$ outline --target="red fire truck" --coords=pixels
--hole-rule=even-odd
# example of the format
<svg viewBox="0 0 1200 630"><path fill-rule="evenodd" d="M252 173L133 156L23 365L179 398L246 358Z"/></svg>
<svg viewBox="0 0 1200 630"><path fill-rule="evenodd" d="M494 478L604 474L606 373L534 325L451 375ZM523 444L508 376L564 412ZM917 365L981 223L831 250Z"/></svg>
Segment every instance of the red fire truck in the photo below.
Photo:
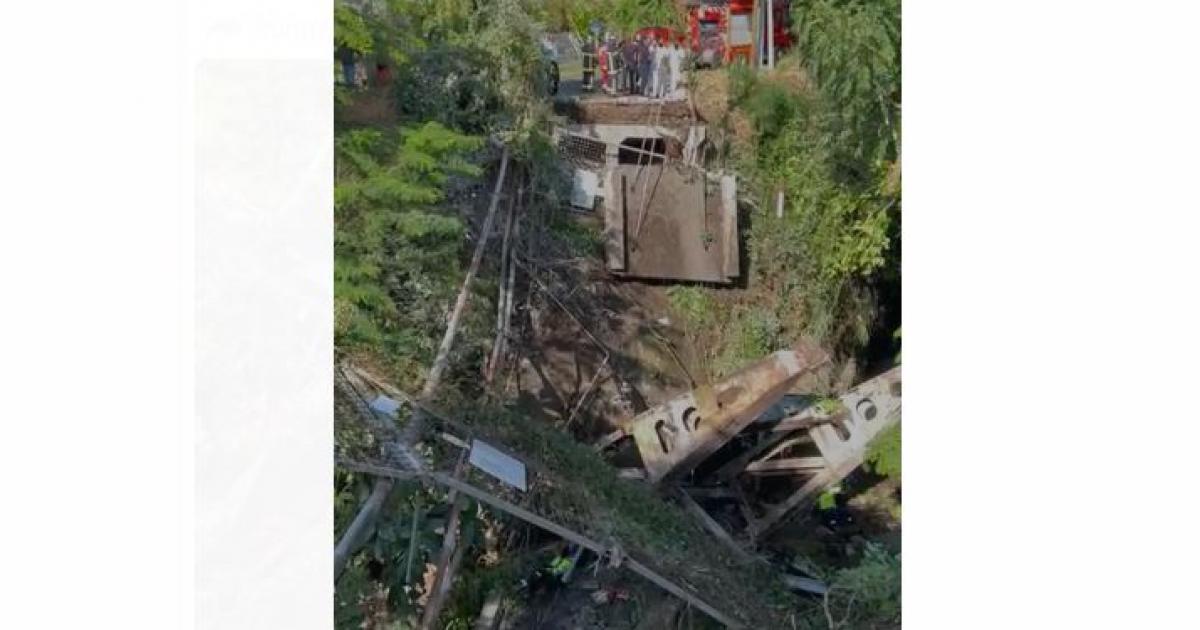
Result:
<svg viewBox="0 0 1200 630"><path fill-rule="evenodd" d="M690 0L688 4L688 23L692 54L697 64L701 66L714 66L740 59L750 62L753 57L755 22L759 21L758 30L766 31L766 17L755 11L756 1L764 8L767 0ZM789 28L790 0L773 0L773 36L776 52L787 49L792 43Z"/></svg>

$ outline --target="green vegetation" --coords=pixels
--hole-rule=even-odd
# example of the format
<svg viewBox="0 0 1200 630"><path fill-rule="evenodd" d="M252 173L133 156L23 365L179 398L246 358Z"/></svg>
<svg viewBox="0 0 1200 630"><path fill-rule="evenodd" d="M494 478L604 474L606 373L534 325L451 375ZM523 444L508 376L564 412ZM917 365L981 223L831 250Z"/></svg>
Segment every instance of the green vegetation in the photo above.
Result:
<svg viewBox="0 0 1200 630"><path fill-rule="evenodd" d="M872 335L891 333L879 330L880 287L899 283L900 162L899 143L899 4L893 0L817 0L795 4L793 23L800 24L797 51L779 60L780 70L771 75L756 74L742 63L728 67L727 93L729 114L748 121L748 137L722 145L744 179L740 194L752 203L747 241L750 275L747 294L713 301L727 313L715 315L715 319L739 324L722 327L730 335L739 335L745 316L751 316L756 338L763 339L761 323L770 322L775 344L789 344L803 337L813 338L846 357L862 351ZM709 341L714 356L754 346L745 339L720 337ZM783 217L775 217L776 195L782 190L785 200ZM781 77L789 72L802 78L789 81Z"/></svg>
<svg viewBox="0 0 1200 630"><path fill-rule="evenodd" d="M485 172L495 165L496 152L488 149L488 136L506 142L518 162L535 163L552 155L546 134L546 75L535 14L539 3L513 0L446 1L388 0L369 3L361 10L340 3L335 6L335 45L353 48L370 64L385 63L392 69L393 85L358 94L338 89L335 112L335 345L340 353L354 355L379 370L381 375L404 389L419 391L445 326L445 318L461 284L470 252L470 219L480 212L478 199L487 197ZM410 627L425 566L438 552L446 508L444 494L407 483L394 492L364 547L352 557L336 589L337 628ZM478 375L468 373L490 346L494 309L474 308L465 313L441 394L452 400L477 387ZM368 477L339 471L334 497L336 531L341 533L370 490ZM336 433L338 453L368 452L379 447L359 426L339 420ZM377 97L387 104L389 117L357 118L353 108L358 100ZM552 203L562 185L547 167L533 192ZM479 598L464 589L464 598L453 598L444 614L453 623L467 619L464 609ZM464 537L468 545L477 545L475 509L464 512ZM497 281L493 270L484 269L473 289L482 292L496 291ZM466 571L461 588L498 578L494 566L489 573ZM339 403L339 418L354 418L352 404Z"/></svg>
<svg viewBox="0 0 1200 630"><path fill-rule="evenodd" d="M555 30L572 32L581 37L589 35L589 25L594 21L600 22L607 31L627 35L643 27L656 26L682 28L684 20L676 10L676 2L672 0L549 0L545 3L545 16L548 26Z"/></svg>
<svg viewBox="0 0 1200 630"><path fill-rule="evenodd" d="M567 248L570 254L579 257L593 256L600 252L603 245L603 240L599 229L576 220L572 217L564 214L556 213L551 218L548 225L549 229Z"/></svg>
<svg viewBox="0 0 1200 630"><path fill-rule="evenodd" d="M872 442L865 458L869 467L876 473L900 481L901 475L901 426L897 424L876 437Z"/></svg>
<svg viewBox="0 0 1200 630"><path fill-rule="evenodd" d="M459 218L434 211L453 177L474 177L480 173L479 167L468 162L465 156L481 147L481 139L457 133L431 121L419 127L406 127L386 132L373 129L354 129L341 133L336 140L337 180L335 187L335 343L342 348L365 348L387 357L398 380L408 388L420 382L420 370L432 360L444 310L461 278L457 263L464 240L464 226Z"/></svg>
<svg viewBox="0 0 1200 630"><path fill-rule="evenodd" d="M691 285L675 285L667 289L667 296L673 308L682 316L689 327L696 328L702 328L709 325L714 307L710 293L697 286Z"/></svg>

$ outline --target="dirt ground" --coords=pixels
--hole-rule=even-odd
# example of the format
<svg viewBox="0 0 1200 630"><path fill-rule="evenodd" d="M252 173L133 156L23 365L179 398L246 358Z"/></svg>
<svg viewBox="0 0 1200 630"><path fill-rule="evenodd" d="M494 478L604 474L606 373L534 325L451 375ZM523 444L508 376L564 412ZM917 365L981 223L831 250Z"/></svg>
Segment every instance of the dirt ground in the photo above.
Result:
<svg viewBox="0 0 1200 630"><path fill-rule="evenodd" d="M376 126L393 125L398 122L398 113L396 109L393 86L373 86L363 90L354 92L352 97L345 104L339 105L339 112L338 117L344 122L355 125Z"/></svg>

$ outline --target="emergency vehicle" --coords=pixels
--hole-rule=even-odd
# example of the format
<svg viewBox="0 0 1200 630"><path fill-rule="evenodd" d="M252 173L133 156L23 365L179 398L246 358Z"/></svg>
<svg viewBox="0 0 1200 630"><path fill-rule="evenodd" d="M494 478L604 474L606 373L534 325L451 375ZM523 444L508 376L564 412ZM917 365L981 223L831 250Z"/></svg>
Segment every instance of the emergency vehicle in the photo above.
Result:
<svg viewBox="0 0 1200 630"><path fill-rule="evenodd" d="M755 21L759 21L758 28L761 32L767 30L765 17L755 12L756 1L763 7L767 4L764 0L689 0L688 5L688 25L691 51L696 65L708 67L731 63L740 59L748 63L753 59ZM773 0L773 32L774 46L777 54L793 45L789 27L790 19L790 0Z"/></svg>

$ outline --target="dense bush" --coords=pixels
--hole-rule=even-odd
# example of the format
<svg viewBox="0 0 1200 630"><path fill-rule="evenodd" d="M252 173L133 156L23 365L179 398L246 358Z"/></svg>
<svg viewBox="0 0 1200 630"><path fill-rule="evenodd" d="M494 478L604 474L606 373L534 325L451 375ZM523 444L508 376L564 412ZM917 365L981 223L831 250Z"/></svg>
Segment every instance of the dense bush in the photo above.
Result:
<svg viewBox="0 0 1200 630"><path fill-rule="evenodd" d="M480 170L464 157L481 146L480 139L456 133L435 122L390 132L369 129L351 130L336 138L337 181L335 187L335 343L342 347L364 346L390 358L398 377L407 387L419 383L422 368L432 357L444 310L460 277L458 259L464 243L464 229L460 219L435 211L452 176L476 176Z"/></svg>
<svg viewBox="0 0 1200 630"><path fill-rule="evenodd" d="M760 292L775 321L781 343L806 335L850 354L862 349L877 326L878 298L873 288L883 277L898 284L900 191L898 184L899 144L899 7L893 0L817 0L796 5L794 23L803 25L798 34L799 55L786 57L781 64L799 63L814 87L800 92L790 83L757 76L741 64L729 68L729 102L744 113L753 127L753 145L738 157L739 170L746 180L747 197L759 199L748 235L751 291ZM779 190L785 195L784 216L775 217L775 199Z"/></svg>

